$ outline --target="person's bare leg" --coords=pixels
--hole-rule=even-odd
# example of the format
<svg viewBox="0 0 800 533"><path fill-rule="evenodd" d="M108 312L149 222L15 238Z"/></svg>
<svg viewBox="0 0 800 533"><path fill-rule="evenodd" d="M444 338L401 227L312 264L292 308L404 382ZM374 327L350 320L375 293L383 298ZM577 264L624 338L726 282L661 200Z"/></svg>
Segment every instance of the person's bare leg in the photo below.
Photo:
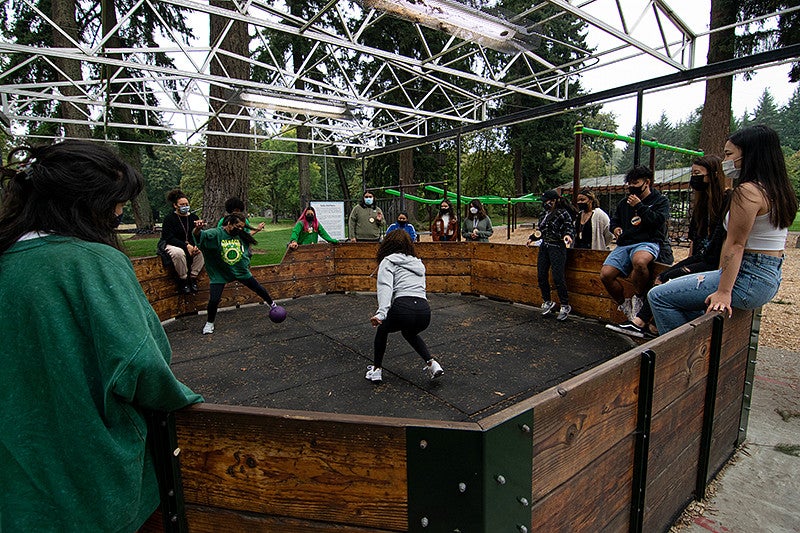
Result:
<svg viewBox="0 0 800 533"><path fill-rule="evenodd" d="M612 299L618 304L622 304L624 300L624 292L623 287L619 279L622 274L623 273L611 265L605 265L601 267L600 277L602 282Z"/></svg>
<svg viewBox="0 0 800 533"><path fill-rule="evenodd" d="M651 286L651 279L649 266L655 258L649 252L643 251L636 251L632 257L632 262L633 268L630 276L630 280L638 296L644 297Z"/></svg>

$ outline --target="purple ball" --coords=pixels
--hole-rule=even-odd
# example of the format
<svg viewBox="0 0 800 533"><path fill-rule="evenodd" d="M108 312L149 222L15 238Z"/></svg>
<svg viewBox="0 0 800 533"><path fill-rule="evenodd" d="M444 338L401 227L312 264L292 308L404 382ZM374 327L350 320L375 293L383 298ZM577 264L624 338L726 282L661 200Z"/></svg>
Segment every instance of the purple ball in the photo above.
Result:
<svg viewBox="0 0 800 533"><path fill-rule="evenodd" d="M272 322L277 323L283 322L286 319L287 313L284 307L280 306L276 306L271 308L269 312L269 317Z"/></svg>

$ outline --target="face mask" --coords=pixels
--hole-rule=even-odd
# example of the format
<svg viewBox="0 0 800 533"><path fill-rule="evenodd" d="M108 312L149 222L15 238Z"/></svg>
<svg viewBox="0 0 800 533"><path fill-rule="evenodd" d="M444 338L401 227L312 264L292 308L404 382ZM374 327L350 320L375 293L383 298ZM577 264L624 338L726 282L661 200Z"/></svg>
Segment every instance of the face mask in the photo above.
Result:
<svg viewBox="0 0 800 533"><path fill-rule="evenodd" d="M305 216L305 218L307 221L312 222L314 219L314 214L308 213Z"/></svg>
<svg viewBox="0 0 800 533"><path fill-rule="evenodd" d="M398 220L397 222L398 226L403 227L407 224L407 221L402 221Z"/></svg>
<svg viewBox="0 0 800 533"><path fill-rule="evenodd" d="M735 161L742 158L739 158L735 160L724 160L722 163L722 169L725 175L729 178L733 180L738 179L740 175L741 169L735 167Z"/></svg>
<svg viewBox="0 0 800 533"><path fill-rule="evenodd" d="M178 208L179 212L180 213L184 215L189 214L190 210L190 206L188 205L186 206L181 206Z"/></svg>
<svg viewBox="0 0 800 533"><path fill-rule="evenodd" d="M478 212L478 208L474 207L470 207L470 213L473 214L477 214Z"/></svg>
<svg viewBox="0 0 800 533"><path fill-rule="evenodd" d="M241 234L242 232L243 231L235 227L231 229L229 233L232 236L237 236Z"/></svg>
<svg viewBox="0 0 800 533"><path fill-rule="evenodd" d="M122 212L121 214L117 215L115 215L112 219L112 228L116 228L120 226L122 222L123 216Z"/></svg>
<svg viewBox="0 0 800 533"><path fill-rule="evenodd" d="M368 198L364 198L364 201L365 205L370 206L373 204L374 198L370 197L366 197Z"/></svg>
<svg viewBox="0 0 800 533"><path fill-rule="evenodd" d="M708 187L709 184L704 181L704 176L696 175L690 176L690 187L696 191L705 191Z"/></svg>
<svg viewBox="0 0 800 533"><path fill-rule="evenodd" d="M441 208L440 210L440 214L445 215L449 213L449 209L447 208Z"/></svg>
<svg viewBox="0 0 800 533"><path fill-rule="evenodd" d="M554 204L554 202L552 201L548 201L543 203L543 205L546 210L550 210L553 208Z"/></svg>
<svg viewBox="0 0 800 533"><path fill-rule="evenodd" d="M641 186L639 187L628 187L628 191L630 195L640 196L643 192L643 188L645 188Z"/></svg>
<svg viewBox="0 0 800 533"><path fill-rule="evenodd" d="M580 202L576 205L578 205L579 209L583 210L584 212L588 212L590 209L590 207L588 203L582 202Z"/></svg>

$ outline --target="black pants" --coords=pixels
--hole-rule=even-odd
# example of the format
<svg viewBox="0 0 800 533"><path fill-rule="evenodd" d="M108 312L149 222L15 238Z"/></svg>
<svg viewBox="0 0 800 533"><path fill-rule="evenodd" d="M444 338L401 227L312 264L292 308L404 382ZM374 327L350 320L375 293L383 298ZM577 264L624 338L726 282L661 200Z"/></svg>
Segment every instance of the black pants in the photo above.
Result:
<svg viewBox="0 0 800 533"><path fill-rule="evenodd" d="M210 283L210 295L207 310L208 317L206 321L213 323L215 319L224 288L226 283ZM253 277L243 280L239 279L238 281L254 292L271 305L273 301L267 290Z"/></svg>
<svg viewBox="0 0 800 533"><path fill-rule="evenodd" d="M549 281L549 274L551 270L559 299L561 305L568 305L568 293L565 280L566 248L563 244L550 244L542 242L539 251L537 268L538 282L543 301L551 301L551 289Z"/></svg>
<svg viewBox="0 0 800 533"><path fill-rule="evenodd" d="M374 343L374 367L381 367L386 348L389 333L399 331L409 344L426 362L432 358L424 341L418 334L423 331L429 326L431 317L430 307L426 299L414 297L398 297L393 302L384 321L377 328Z"/></svg>

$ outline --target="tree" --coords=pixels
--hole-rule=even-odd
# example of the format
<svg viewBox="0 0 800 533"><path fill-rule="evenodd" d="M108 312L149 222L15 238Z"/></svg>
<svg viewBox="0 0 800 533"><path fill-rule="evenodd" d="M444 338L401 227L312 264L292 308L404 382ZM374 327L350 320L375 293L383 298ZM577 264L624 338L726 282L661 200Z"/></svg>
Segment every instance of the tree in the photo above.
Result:
<svg viewBox="0 0 800 533"><path fill-rule="evenodd" d="M226 89L217 84L211 84L209 91L213 119L208 124L205 182L203 197L203 217L209 220L216 220L224 214L224 203L231 196L240 197L247 206L250 140L246 137L250 124L249 115L241 106L230 102L230 95ZM247 24L240 20L230 20L212 13L210 17L210 45L229 53L217 54L216 59L210 63L210 71L213 76L228 77L233 83L237 79L250 80L249 64L236 58L248 56L250 39ZM210 0L210 7L225 8L234 7L229 0Z"/></svg>
<svg viewBox="0 0 800 533"><path fill-rule="evenodd" d="M755 30L750 28L739 36L735 35L734 28L721 31L713 31L733 24L738 20L742 21L769 15L796 5L796 0L712 0L710 26L712 32L709 37L709 51L707 57L708 64L740 57L778 46L784 46L800 42L800 12L794 11L781 15L775 27L765 27L763 22L754 24ZM733 76L726 76L707 80L705 100L702 117L702 124L699 147L707 153L720 155L731 128L731 101ZM789 74L789 81L794 82L800 81L800 63L795 63Z"/></svg>
<svg viewBox="0 0 800 533"><path fill-rule="evenodd" d="M776 128L784 145L789 147L796 151L800 149L800 87L797 87L787 104L780 110L780 116Z"/></svg>
<svg viewBox="0 0 800 533"><path fill-rule="evenodd" d="M758 101L758 104L753 114L753 121L756 123L765 124L774 128L779 126L779 110L775 102L774 98L771 94L768 89L765 89Z"/></svg>

